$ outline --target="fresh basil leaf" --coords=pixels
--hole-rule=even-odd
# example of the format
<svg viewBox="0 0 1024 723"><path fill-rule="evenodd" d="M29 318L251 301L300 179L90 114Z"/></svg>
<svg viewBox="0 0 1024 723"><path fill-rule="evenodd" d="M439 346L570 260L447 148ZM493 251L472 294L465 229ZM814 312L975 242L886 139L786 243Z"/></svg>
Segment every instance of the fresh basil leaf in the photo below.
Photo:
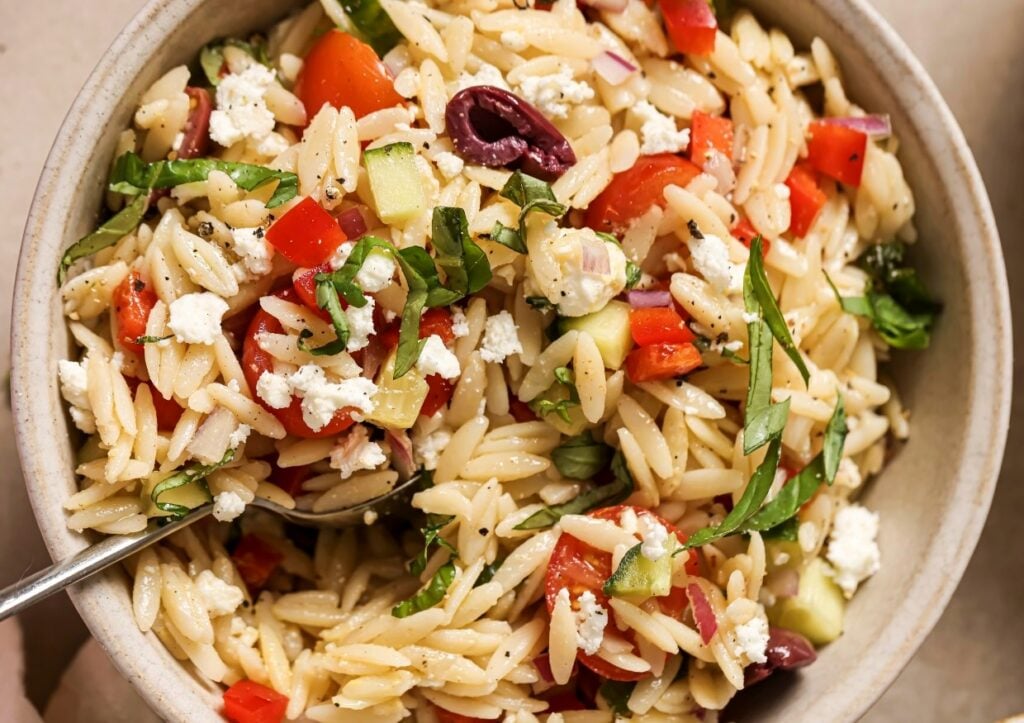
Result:
<svg viewBox="0 0 1024 723"><path fill-rule="evenodd" d="M549 301L545 296L527 296L525 299L526 303L534 309L542 312L556 309L556 306Z"/></svg>
<svg viewBox="0 0 1024 723"><path fill-rule="evenodd" d="M718 353L721 357L740 365L748 365L750 361L744 358L736 352L722 345L727 338L723 334L721 340L712 340L703 336L698 336L694 339L693 343L702 354L711 353Z"/></svg>
<svg viewBox="0 0 1024 723"><path fill-rule="evenodd" d="M776 526L761 533L764 540L770 540L796 542L798 538L799 523L796 518L792 518Z"/></svg>
<svg viewBox="0 0 1024 723"><path fill-rule="evenodd" d="M474 584L474 587L479 587L491 581L496 573L500 568L504 560L500 560L486 565L485 566Z"/></svg>
<svg viewBox="0 0 1024 723"><path fill-rule="evenodd" d="M826 427L822 451L822 458L826 479L830 485L834 481L842 459L845 441L848 431L846 420L844 399L840 393L832 415Z"/></svg>
<svg viewBox="0 0 1024 723"><path fill-rule="evenodd" d="M601 685L598 692L607 703L611 711L617 715L627 718L633 717L628 705L629 700L636 686L636 682L625 682L621 681L605 680Z"/></svg>
<svg viewBox="0 0 1024 723"><path fill-rule="evenodd" d="M168 492L196 481L206 493L209 499L212 500L204 479L215 471L231 462L235 455L236 449L229 449L219 462L209 465L192 464L182 469L163 480L154 487L150 496L153 503L159 510L170 513L171 519L180 519L191 512L191 508L168 502L163 502L160 498Z"/></svg>
<svg viewBox="0 0 1024 723"><path fill-rule="evenodd" d="M768 281L763 264L763 244L761 236L753 238L746 272L750 279L752 292L760 305L763 319L767 324L771 333L798 369L806 385L809 380L809 372L799 350L796 345Z"/></svg>
<svg viewBox="0 0 1024 723"><path fill-rule="evenodd" d="M596 487L581 494L569 502L544 508L535 513L513 529L519 530L541 529L554 525L562 516L570 514L582 514L597 508L617 504L628 498L633 491L635 485L621 452L616 452L611 461L611 468L615 478L614 482Z"/></svg>
<svg viewBox="0 0 1024 723"><path fill-rule="evenodd" d="M554 370L554 378L561 384L574 387L575 383L575 379L573 371L567 367L559 367Z"/></svg>
<svg viewBox="0 0 1024 723"><path fill-rule="evenodd" d="M607 467L613 455L612 448L595 440L589 432L568 439L552 451L551 456L556 467L563 477L580 480L588 480Z"/></svg>
<svg viewBox="0 0 1024 723"><path fill-rule="evenodd" d="M404 38L377 0L339 0L339 3L352 23L362 36L365 41L373 48L377 55L382 57L400 43Z"/></svg>
<svg viewBox="0 0 1024 723"><path fill-rule="evenodd" d="M328 274L318 274L315 280L316 298L318 307L328 312L336 336L335 340L315 348L309 348L307 341L313 334L305 328L299 335L298 345L300 349L314 356L333 356L346 350L350 333L348 325L348 318L341 306L339 296L334 284Z"/></svg>
<svg viewBox="0 0 1024 723"><path fill-rule="evenodd" d="M632 289L641 281L643 272L639 266L633 262L627 259L626 264L626 283L625 287L627 290Z"/></svg>
<svg viewBox="0 0 1024 723"><path fill-rule="evenodd" d="M200 52L199 60L200 66L210 85L216 87L221 81L220 73L224 68L224 46L228 45L241 49L262 65L272 68L265 43L261 38L252 43L233 38L207 44Z"/></svg>
<svg viewBox="0 0 1024 723"><path fill-rule="evenodd" d="M906 350L924 350L930 345L930 330L936 316L929 312L914 314L908 311L890 295L874 291L870 284L862 297L842 297L831 278L826 272L826 278L842 308L847 313L867 318L881 338L891 347Z"/></svg>
<svg viewBox="0 0 1024 723"><path fill-rule="evenodd" d="M75 243L65 251L60 263L58 273L58 283L62 285L65 281L68 270L77 260L91 256L100 251L113 245L136 230L145 216L149 206L148 192L139 195L116 214L94 231Z"/></svg>
<svg viewBox="0 0 1024 723"><path fill-rule="evenodd" d="M444 565L440 567L426 587L409 599L398 604L392 610L392 615L397 618L403 618L435 606L442 601L445 595L455 578L455 565L450 561Z"/></svg>
<svg viewBox="0 0 1024 723"><path fill-rule="evenodd" d="M493 277L486 255L470 237L467 218L464 210L456 207L437 207L433 209L431 243L435 252L435 262L445 274L448 289L462 296L475 293L485 287Z"/></svg>
<svg viewBox="0 0 1024 723"><path fill-rule="evenodd" d="M941 305L934 300L915 270L905 263L906 246L899 242L872 246L858 258L857 265L864 269L875 282L878 291L888 293L901 306L912 314L936 314L942 309Z"/></svg>
<svg viewBox="0 0 1024 723"><path fill-rule="evenodd" d="M454 554L457 550L441 536L441 530L455 520L454 516L438 516L438 519L428 520L428 525L421 529L424 539L423 551L409 562L409 571L413 574L418 576L425 570L431 553L431 549L435 544L445 548Z"/></svg>
<svg viewBox="0 0 1024 723"><path fill-rule="evenodd" d="M143 345L158 343L173 338L174 334L169 334L161 337L153 336L141 336L136 338L135 343L139 345Z"/></svg>
<svg viewBox="0 0 1024 723"><path fill-rule="evenodd" d="M579 405L579 402L571 399L552 400L542 399L537 399L530 402L528 406L540 417L544 417L555 412L566 424L571 424L572 420L569 413L569 409Z"/></svg>
<svg viewBox="0 0 1024 723"><path fill-rule="evenodd" d="M498 220L490 235L490 239L495 242L505 246L518 253L526 255L528 251L522 234L519 229L515 229L505 226Z"/></svg>
<svg viewBox="0 0 1024 723"><path fill-rule="evenodd" d="M558 219L568 211L568 207L558 202L550 184L519 171L515 171L500 192L501 196L521 207L518 220L519 225L518 229L511 229L498 222L491 234L491 239L521 254L527 254L526 235L526 220L531 213L538 211Z"/></svg>

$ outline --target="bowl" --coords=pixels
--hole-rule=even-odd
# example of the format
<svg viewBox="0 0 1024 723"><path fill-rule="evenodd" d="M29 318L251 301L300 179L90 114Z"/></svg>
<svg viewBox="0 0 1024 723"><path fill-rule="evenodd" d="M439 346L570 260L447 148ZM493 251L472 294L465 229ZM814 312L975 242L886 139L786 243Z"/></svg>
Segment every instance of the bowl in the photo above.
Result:
<svg viewBox="0 0 1024 723"><path fill-rule="evenodd" d="M863 0L750 0L747 4L766 22L782 27L802 46L817 35L826 40L843 66L849 95L865 108L890 113L901 142L900 159L917 197L920 240L914 259L945 305L929 352L897 354L889 369L913 415L913 434L866 493L867 504L881 512L883 567L850 605L846 635L822 651L818 663L793 677L771 681L748 692L729 716L764 721L848 721L860 716L896 677L937 620L960 579L982 529L1000 467L1009 417L1012 363L1008 292L999 239L983 184L960 129L923 69L896 34ZM265 28L300 3L295 0L152 0L123 30L82 89L58 135L39 182L22 245L14 298L12 391L18 449L35 516L52 557L62 560L89 544L90 538L67 530L62 504L75 487L72 441L58 389L56 367L70 347L57 299L56 270L63 249L94 226L117 133L128 124L137 97L170 66L189 61L212 38ZM117 568L68 591L86 623L118 667L159 715L169 720L217 721L220 692L176 662L153 635L140 633L133 622L127 576Z"/></svg>

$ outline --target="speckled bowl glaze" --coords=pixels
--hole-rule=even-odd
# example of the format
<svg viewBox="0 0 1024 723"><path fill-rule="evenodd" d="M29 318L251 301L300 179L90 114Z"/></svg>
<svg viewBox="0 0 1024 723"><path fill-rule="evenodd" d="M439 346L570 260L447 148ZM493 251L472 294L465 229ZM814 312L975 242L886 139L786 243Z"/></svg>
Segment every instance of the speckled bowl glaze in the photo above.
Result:
<svg viewBox="0 0 1024 723"><path fill-rule="evenodd" d="M849 95L864 107L891 113L902 143L900 156L917 198L921 240L914 259L946 305L929 352L898 355L890 369L913 415L913 436L866 492L867 504L881 511L883 567L850 605L846 635L823 651L818 662L794 678L770 680L745 695L729 719L769 721L847 721L856 719L887 688L933 626L961 577L984 523L1001 462L1009 416L1012 371L1010 312L1001 248L983 184L961 132L932 83L904 44L863 0L750 0L749 6L804 46L816 35L825 39L842 62ZM119 36L83 88L58 135L39 184L24 236L15 290L12 383L18 447L35 514L53 558L66 558L91 541L66 529L62 503L75 487L72 441L57 386L56 363L70 347L57 300L56 271L62 249L94 227L116 135L129 122L136 99L167 68L189 60L211 38L264 28L300 3L295 0L152 0ZM219 721L219 691L173 660L154 636L140 634L132 620L127 576L117 569L69 591L81 615L122 672L162 717L174 721Z"/></svg>

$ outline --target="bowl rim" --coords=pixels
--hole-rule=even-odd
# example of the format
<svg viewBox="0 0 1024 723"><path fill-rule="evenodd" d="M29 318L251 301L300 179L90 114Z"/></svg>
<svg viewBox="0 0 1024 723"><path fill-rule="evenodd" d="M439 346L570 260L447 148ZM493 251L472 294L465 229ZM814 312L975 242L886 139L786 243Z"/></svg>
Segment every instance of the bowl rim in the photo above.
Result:
<svg viewBox="0 0 1024 723"><path fill-rule="evenodd" d="M871 662L858 669L827 705L832 720L855 720L889 687L936 623L962 577L984 525L999 474L1009 422L1012 393L1012 354L1009 292L999 237L985 186L960 127L925 69L895 31L866 0L817 0L824 14L842 26L844 35L855 47L882 49L895 65L876 69L882 80L896 87L910 82L923 101L907 111L910 117L923 119L935 128L932 140L921 138L926 154L950 174L956 171L969 207L955 209L955 217L969 219L982 233L959 244L976 243L973 295L986 295L988 320L1002 342L986 348L984 356L975 353L976 379L984 379L986 417L972 420L987 444L972 455L973 479L962 479L953 489L967 510L955 519L943 511L943 530L959 552L954 556L931 552L915 576L929 585L893 612L906 634ZM64 216L49 209L61 199L72 198L85 175L89 153L75 149L81 139L98 140L112 132L103 125L104 114L90 112L96 101L115 103L171 33L208 0L149 0L120 32L83 85L60 128L43 169L26 222L15 280L11 336L12 362L12 406L18 452L32 507L46 545L53 559L65 558L89 544L87 537L67 531L62 504L64 491L43 482L53 470L53 461L44 459L52 440L45 440L32 422L55 414L52 348L48 350L33 329L49 323L56 259L39 252L40 238L62 237ZM197 719L198 704L207 708L210 721L220 719L195 691L172 693L165 670L160 678L144 674L153 666L176 668L171 674L183 683L197 680L163 650L137 649L140 634L126 635L124 628L135 623L104 615L105 604L124 591L118 571L69 589L69 595L88 627L118 668L153 708L170 719ZM38 387L48 383L51 395L27 394L19 390ZM936 159L941 145L949 158Z"/></svg>

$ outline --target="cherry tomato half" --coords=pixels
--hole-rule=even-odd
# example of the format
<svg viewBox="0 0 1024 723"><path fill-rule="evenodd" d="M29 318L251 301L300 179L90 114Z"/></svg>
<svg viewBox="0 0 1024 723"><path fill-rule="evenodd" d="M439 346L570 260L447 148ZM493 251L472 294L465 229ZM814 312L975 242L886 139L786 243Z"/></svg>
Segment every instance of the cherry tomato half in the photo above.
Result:
<svg viewBox="0 0 1024 723"><path fill-rule="evenodd" d="M630 223L641 216L654 206L665 207L664 189L670 185L685 186L701 172L697 166L680 156L669 154L661 154L641 157L632 168L615 175L609 185L588 207L585 214L585 224L596 231L605 232L620 232L626 229Z"/></svg>
<svg viewBox="0 0 1024 723"><path fill-rule="evenodd" d="M224 692L224 716L233 723L279 723L284 719L289 698L263 685L247 679L244 679L235 683Z"/></svg>
<svg viewBox="0 0 1024 723"><path fill-rule="evenodd" d="M157 296L142 279L137 271L131 270L128 275L114 290L113 301L118 330L118 340L124 348L137 354L143 354L144 346L136 341L144 335L148 318L157 301Z"/></svg>

